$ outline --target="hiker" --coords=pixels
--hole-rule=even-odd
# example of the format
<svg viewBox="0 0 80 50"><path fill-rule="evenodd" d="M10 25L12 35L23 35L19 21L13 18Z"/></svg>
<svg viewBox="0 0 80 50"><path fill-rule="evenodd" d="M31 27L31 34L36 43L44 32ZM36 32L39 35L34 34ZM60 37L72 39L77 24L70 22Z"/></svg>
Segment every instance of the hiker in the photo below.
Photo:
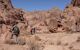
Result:
<svg viewBox="0 0 80 50"><path fill-rule="evenodd" d="M15 24L12 26L11 33L12 31L11 39L13 39L16 45L17 44L24 45L25 43L25 41L23 41L18 38L20 33L19 27Z"/></svg>
<svg viewBox="0 0 80 50"><path fill-rule="evenodd" d="M31 32L31 35L35 34L35 28L32 28L30 32Z"/></svg>
<svg viewBox="0 0 80 50"><path fill-rule="evenodd" d="M18 35L19 37L20 31L17 25L13 25L13 27L11 31L12 31L12 35L11 38L13 38L13 36L16 36L17 39Z"/></svg>

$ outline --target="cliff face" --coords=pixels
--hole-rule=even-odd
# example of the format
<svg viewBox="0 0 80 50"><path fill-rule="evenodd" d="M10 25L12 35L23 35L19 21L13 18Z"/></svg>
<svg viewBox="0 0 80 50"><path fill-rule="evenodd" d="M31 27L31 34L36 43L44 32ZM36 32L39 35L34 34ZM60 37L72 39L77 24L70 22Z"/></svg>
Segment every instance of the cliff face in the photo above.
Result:
<svg viewBox="0 0 80 50"><path fill-rule="evenodd" d="M12 0L0 0L0 9L2 10L7 9L5 10L9 10L13 8L11 1Z"/></svg>
<svg viewBox="0 0 80 50"><path fill-rule="evenodd" d="M72 0L71 3L71 5L76 6L80 6L80 0Z"/></svg>
<svg viewBox="0 0 80 50"><path fill-rule="evenodd" d="M23 11L21 9L13 8L12 3L11 3L11 0L0 0L0 16L1 16L1 18L3 18L4 21L5 21L5 24L11 24L14 20L16 21L16 20L20 20L20 19L23 15L22 15ZM15 19L17 19L15 20Z"/></svg>

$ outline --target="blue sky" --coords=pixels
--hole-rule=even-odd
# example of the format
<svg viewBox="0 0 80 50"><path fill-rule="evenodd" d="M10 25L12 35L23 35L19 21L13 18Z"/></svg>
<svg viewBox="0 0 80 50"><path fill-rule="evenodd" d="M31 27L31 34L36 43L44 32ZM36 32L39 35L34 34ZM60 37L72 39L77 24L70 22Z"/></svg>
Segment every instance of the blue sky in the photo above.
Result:
<svg viewBox="0 0 80 50"><path fill-rule="evenodd" d="M46 10L50 9L54 7L58 7L63 10L67 4L68 5L70 2L70 0L12 0L13 7L14 6L17 8L21 8L28 11L41 10Z"/></svg>

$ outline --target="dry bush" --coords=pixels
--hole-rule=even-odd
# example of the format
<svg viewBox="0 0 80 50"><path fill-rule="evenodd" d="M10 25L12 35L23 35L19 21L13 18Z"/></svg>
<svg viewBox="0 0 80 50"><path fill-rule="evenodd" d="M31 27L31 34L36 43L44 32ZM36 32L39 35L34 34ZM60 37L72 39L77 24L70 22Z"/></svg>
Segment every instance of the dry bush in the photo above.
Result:
<svg viewBox="0 0 80 50"><path fill-rule="evenodd" d="M42 42L41 44L39 41L38 41L34 39L34 38L33 36L30 40L30 38L26 41L26 45L30 46L29 47L29 50L42 50L43 48Z"/></svg>
<svg viewBox="0 0 80 50"><path fill-rule="evenodd" d="M32 43L30 47L30 50L42 50L44 48L40 45L42 44L36 43Z"/></svg>

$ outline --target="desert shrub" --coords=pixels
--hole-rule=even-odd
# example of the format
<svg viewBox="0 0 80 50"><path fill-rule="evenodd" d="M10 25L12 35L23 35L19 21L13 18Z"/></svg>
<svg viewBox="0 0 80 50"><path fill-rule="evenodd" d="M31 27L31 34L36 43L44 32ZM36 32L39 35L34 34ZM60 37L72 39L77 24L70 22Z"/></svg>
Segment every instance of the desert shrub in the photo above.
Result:
<svg viewBox="0 0 80 50"><path fill-rule="evenodd" d="M29 47L30 49L28 50L42 50L43 49L43 45L42 44L35 40L30 40L29 42L29 39L26 43Z"/></svg>

